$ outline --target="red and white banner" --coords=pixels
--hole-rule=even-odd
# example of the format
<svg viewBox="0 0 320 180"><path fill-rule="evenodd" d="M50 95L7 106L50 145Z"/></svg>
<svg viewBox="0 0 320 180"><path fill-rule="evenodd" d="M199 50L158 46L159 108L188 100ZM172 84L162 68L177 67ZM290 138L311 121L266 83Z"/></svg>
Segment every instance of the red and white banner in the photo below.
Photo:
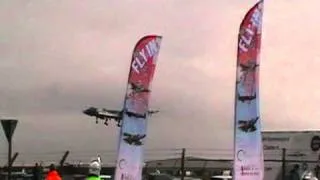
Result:
<svg viewBox="0 0 320 180"><path fill-rule="evenodd" d="M263 1L259 1L246 14L240 26L238 44L237 67L237 74L235 98L235 118L234 141L234 167L233 180L263 180L264 174L264 164L261 129L261 119L259 109L259 59L261 39L262 20L263 12Z"/></svg>
<svg viewBox="0 0 320 180"><path fill-rule="evenodd" d="M142 170L144 162L143 153L143 148L146 136L148 112L149 108L149 101L151 90L151 85L156 66L158 54L160 49L161 37L154 35L146 36L139 40L134 49L132 57L125 100L124 104L122 124L120 131L117 163L115 175L115 180L142 180Z"/></svg>

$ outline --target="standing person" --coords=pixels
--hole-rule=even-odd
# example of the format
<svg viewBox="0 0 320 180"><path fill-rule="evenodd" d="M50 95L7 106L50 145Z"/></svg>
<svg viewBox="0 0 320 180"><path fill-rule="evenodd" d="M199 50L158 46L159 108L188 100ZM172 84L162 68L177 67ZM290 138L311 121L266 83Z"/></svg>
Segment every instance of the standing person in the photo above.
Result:
<svg viewBox="0 0 320 180"><path fill-rule="evenodd" d="M101 161L100 157L96 158L95 158L90 162L89 167L89 172L87 177L86 180L101 180L100 176L101 166Z"/></svg>
<svg viewBox="0 0 320 180"><path fill-rule="evenodd" d="M39 171L39 176L40 180L43 180L44 178L44 173L43 162L41 161L39 165L39 169L40 173Z"/></svg>
<svg viewBox="0 0 320 180"><path fill-rule="evenodd" d="M33 177L32 179L35 180L41 180L40 177L40 168L38 164L39 163L35 163L35 166L34 166L32 171Z"/></svg>
<svg viewBox="0 0 320 180"><path fill-rule="evenodd" d="M300 176L299 171L300 168L298 164L295 164L292 170L290 171L289 180L300 180Z"/></svg>
<svg viewBox="0 0 320 180"><path fill-rule="evenodd" d="M48 174L47 175L45 180L62 180L61 176L59 174L56 169L55 165L53 164L51 164L49 170Z"/></svg>

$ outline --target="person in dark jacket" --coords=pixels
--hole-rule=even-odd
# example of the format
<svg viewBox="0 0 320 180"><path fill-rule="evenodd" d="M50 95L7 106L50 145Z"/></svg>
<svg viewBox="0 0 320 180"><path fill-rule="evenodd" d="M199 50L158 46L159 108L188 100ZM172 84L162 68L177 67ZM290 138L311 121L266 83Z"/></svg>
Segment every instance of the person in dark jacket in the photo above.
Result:
<svg viewBox="0 0 320 180"><path fill-rule="evenodd" d="M300 176L299 169L300 168L298 164L295 164L292 170L290 171L289 180L300 180Z"/></svg>
<svg viewBox="0 0 320 180"><path fill-rule="evenodd" d="M33 177L32 179L35 180L41 180L41 176L40 172L41 174L40 167L37 162L36 164L35 162L35 166L34 166L32 171Z"/></svg>

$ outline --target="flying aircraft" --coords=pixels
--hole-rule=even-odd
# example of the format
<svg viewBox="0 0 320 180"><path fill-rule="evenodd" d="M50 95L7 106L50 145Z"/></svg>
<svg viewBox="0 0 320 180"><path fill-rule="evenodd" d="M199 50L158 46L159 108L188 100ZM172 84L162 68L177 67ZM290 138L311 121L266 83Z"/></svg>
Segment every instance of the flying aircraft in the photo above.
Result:
<svg viewBox="0 0 320 180"><path fill-rule="evenodd" d="M105 120L104 124L108 126L108 122L109 120L113 120L117 122L117 126L120 128L123 115L123 110L119 111L120 110L110 110L103 108L89 107L89 108L83 111L83 113L89 116L97 117L96 118L96 124L97 124L99 119L104 120ZM139 118L146 118L147 115L146 114L142 115L137 114L132 112L124 111L129 117L133 116ZM152 114L160 112L157 110L149 110L147 114L151 116Z"/></svg>
<svg viewBox="0 0 320 180"><path fill-rule="evenodd" d="M245 132L252 132L256 131L256 122L258 121L259 117L255 117L257 118L253 118L249 120L239 120L238 128Z"/></svg>
<svg viewBox="0 0 320 180"><path fill-rule="evenodd" d="M147 136L144 133L143 135L139 134L135 134L123 133L124 136L126 136L123 140L127 143L131 145L135 145L138 146L142 145L142 144L141 140Z"/></svg>
<svg viewBox="0 0 320 180"><path fill-rule="evenodd" d="M108 110L103 108L101 109L93 107L89 107L89 108L83 111L83 113L89 116L97 117L96 118L96 124L98 124L98 119L105 120L104 124L107 125L108 125L108 121L112 119L116 121L118 126L120 126L120 122L122 118L121 111L112 110Z"/></svg>
<svg viewBox="0 0 320 180"><path fill-rule="evenodd" d="M238 95L238 100L244 103L244 102L249 101L249 102L255 99L256 99L256 92L254 95L250 96L241 96L239 92Z"/></svg>

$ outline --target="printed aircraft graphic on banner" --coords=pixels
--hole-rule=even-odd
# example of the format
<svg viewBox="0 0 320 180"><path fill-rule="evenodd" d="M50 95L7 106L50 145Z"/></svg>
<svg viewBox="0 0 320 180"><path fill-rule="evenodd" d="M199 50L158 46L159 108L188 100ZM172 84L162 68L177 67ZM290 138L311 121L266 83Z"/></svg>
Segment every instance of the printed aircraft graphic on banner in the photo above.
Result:
<svg viewBox="0 0 320 180"><path fill-rule="evenodd" d="M247 96L249 95L245 95L241 96L239 92L238 95L238 100L244 103L244 102L249 101L256 99L256 92L255 94L251 96L252 95Z"/></svg>
<svg viewBox="0 0 320 180"><path fill-rule="evenodd" d="M123 140L130 145L134 145L139 146L144 144L140 141L147 136L145 135L147 134L135 134L123 133L124 137L125 136Z"/></svg>
<svg viewBox="0 0 320 180"><path fill-rule="evenodd" d="M255 69L255 68L259 66L258 64L250 64L246 65L244 64L240 64L241 71L246 72L250 71L254 71Z"/></svg>
<svg viewBox="0 0 320 180"><path fill-rule="evenodd" d="M255 117L257 118L253 118L249 120L239 120L238 123L238 128L242 130L244 132L252 132L256 131L257 127L256 129L256 124L259 118L260 117Z"/></svg>
<svg viewBox="0 0 320 180"><path fill-rule="evenodd" d="M141 85L140 85L133 83L129 83L131 87L131 89L134 93L149 92L150 92L150 90L145 88Z"/></svg>
<svg viewBox="0 0 320 180"><path fill-rule="evenodd" d="M89 107L89 108L84 110L83 113L89 116L97 117L96 118L96 124L98 124L98 119L106 121L104 123L107 127L108 125L108 121L113 120L116 122L117 122L117 126L120 127L121 125L123 114L124 113L126 113L127 116L132 117L132 116L138 118L146 118L147 115L151 116L151 115L159 112L159 110L151 110L147 112L147 114L142 115L127 111L121 110L111 110L103 108Z"/></svg>

